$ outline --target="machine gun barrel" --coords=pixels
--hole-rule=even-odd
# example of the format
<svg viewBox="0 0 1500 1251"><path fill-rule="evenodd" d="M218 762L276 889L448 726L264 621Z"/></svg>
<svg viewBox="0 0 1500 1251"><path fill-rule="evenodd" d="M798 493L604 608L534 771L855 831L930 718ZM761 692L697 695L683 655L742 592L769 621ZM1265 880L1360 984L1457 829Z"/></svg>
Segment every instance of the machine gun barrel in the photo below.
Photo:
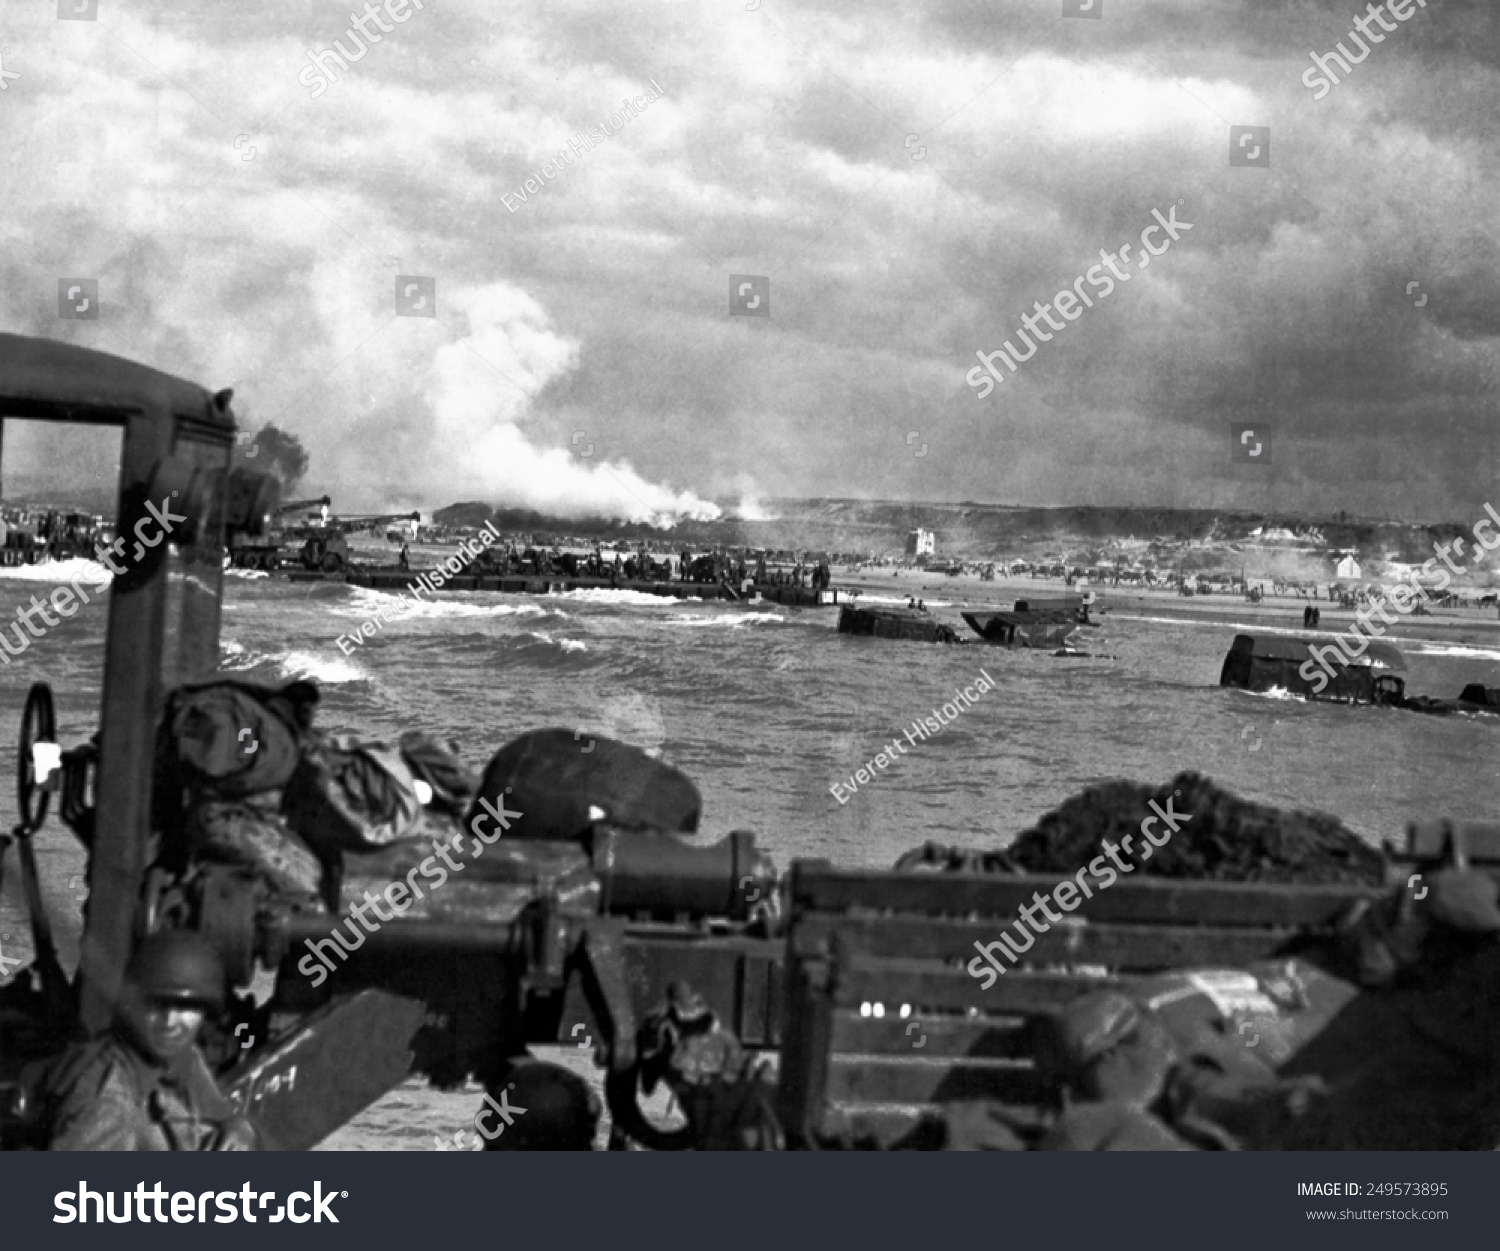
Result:
<svg viewBox="0 0 1500 1251"><path fill-rule="evenodd" d="M391 918L366 935L363 943L374 953L477 952L515 954L532 960L541 955L554 917L567 917L574 925L589 916L672 922L711 919L741 923L778 913L778 876L773 862L755 847L753 833L738 831L709 846L692 846L673 834L601 826L594 829L592 855L576 844L504 838L467 863L464 882L446 887L451 894L443 912L433 915L426 900L409 905L410 914ZM380 895L408 874L427 849L394 845L378 852L346 858L340 906L331 913L274 910L260 915L258 943L245 926L254 910L248 898L235 912L243 923L221 920L214 926L226 961L235 970L248 970L251 951L257 948L270 965L305 942L324 940L361 896Z"/></svg>
<svg viewBox="0 0 1500 1251"><path fill-rule="evenodd" d="M366 935L364 945L374 953L407 952L478 952L507 954L526 951L529 940L525 925L519 922L502 925L479 926L469 923L399 918ZM281 948L291 948L305 941L316 941L327 938L334 918L324 915L299 914L275 918L264 927L268 936L272 931Z"/></svg>

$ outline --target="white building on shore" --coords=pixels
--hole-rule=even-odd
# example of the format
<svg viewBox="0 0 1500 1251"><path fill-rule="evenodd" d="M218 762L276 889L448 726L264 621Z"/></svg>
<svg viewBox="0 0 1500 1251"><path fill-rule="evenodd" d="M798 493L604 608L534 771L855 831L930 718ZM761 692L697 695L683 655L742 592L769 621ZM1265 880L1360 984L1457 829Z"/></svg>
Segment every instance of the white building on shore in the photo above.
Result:
<svg viewBox="0 0 1500 1251"><path fill-rule="evenodd" d="M906 542L906 555L911 557L936 554L935 532L921 529L917 529L909 532Z"/></svg>

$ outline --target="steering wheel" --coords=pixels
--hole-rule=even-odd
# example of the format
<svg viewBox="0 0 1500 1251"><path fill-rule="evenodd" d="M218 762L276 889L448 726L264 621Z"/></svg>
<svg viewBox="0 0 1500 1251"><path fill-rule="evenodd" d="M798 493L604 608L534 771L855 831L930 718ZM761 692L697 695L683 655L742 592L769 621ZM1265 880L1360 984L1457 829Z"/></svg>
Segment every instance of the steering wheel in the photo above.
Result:
<svg viewBox="0 0 1500 1251"><path fill-rule="evenodd" d="M17 782L18 808L23 825L28 833L38 830L46 815L51 791L40 786L34 769L33 748L38 743L56 743L55 709L50 685L37 681L29 690L21 723L17 759ZM35 795L35 808L31 807Z"/></svg>

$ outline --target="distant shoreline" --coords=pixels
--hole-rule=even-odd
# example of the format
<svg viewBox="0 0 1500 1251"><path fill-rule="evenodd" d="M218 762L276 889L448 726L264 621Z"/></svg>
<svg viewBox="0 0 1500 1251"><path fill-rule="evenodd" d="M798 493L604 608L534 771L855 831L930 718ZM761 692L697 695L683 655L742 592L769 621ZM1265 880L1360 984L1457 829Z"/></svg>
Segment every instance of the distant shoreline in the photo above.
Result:
<svg viewBox="0 0 1500 1251"><path fill-rule="evenodd" d="M958 608L1008 609L1016 600L1034 596L1055 597L1094 589L1105 611L1094 616L1107 626L1112 615L1124 619L1149 616L1291 630L1309 637L1328 636L1355 621L1354 611L1331 604L1325 599L1310 601L1299 597L1267 595L1259 605L1231 595L1181 596L1175 588L1067 587L1061 578L981 580L975 575L936 576L924 570L885 570L834 573L834 587L857 589L868 595L909 596L953 606L932 608L933 613L968 631L958 614ZM1500 615L1492 608L1434 608L1425 616L1400 615L1396 625L1387 625L1375 616L1387 636L1398 639L1438 631L1455 636L1453 640L1492 643L1500 630ZM1302 610L1311 602L1320 609L1321 621L1316 629L1301 626Z"/></svg>

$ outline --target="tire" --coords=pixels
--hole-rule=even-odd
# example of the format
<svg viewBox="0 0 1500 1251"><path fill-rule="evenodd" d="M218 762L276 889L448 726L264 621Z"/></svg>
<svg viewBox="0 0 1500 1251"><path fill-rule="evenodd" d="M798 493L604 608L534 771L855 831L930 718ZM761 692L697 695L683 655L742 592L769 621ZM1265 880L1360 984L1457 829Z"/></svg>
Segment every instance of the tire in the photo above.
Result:
<svg viewBox="0 0 1500 1251"><path fill-rule="evenodd" d="M343 566L344 562L342 557L336 553L328 552L322 558L320 566L323 571L329 573L337 573Z"/></svg>

